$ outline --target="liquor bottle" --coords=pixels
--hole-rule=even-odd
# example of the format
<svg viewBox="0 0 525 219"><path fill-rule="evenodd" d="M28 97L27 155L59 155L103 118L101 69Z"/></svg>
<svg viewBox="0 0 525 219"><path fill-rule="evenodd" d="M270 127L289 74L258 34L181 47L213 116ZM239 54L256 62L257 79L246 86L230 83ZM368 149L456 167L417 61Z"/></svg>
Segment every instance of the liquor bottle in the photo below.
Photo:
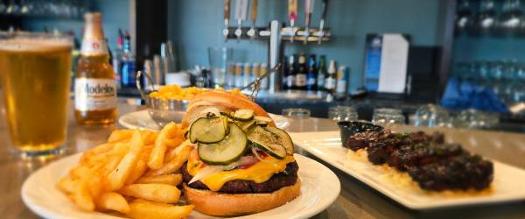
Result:
<svg viewBox="0 0 525 219"><path fill-rule="evenodd" d="M301 54L298 59L297 70L295 77L295 89L300 90L306 90L307 70L306 62L306 58L304 54Z"/></svg>
<svg viewBox="0 0 525 219"><path fill-rule="evenodd" d="M289 73L289 69L288 58L289 57L285 56L283 58L283 69L282 74L283 72L282 83L282 89L284 90L288 90L290 89L288 85L287 80Z"/></svg>
<svg viewBox="0 0 525 219"><path fill-rule="evenodd" d="M325 89L329 94L333 94L335 93L336 83L336 64L335 60L330 60L329 66L328 67L327 74L325 82Z"/></svg>
<svg viewBox="0 0 525 219"><path fill-rule="evenodd" d="M251 81L251 65L248 63L244 63L243 71L242 76L243 80L243 84L242 87L248 86L248 85Z"/></svg>
<svg viewBox="0 0 525 219"><path fill-rule="evenodd" d="M316 64L316 56L312 54L311 56L310 54L308 61L307 80L306 89L309 91L313 91L317 90L317 81L316 83L318 71Z"/></svg>
<svg viewBox="0 0 525 219"><path fill-rule="evenodd" d="M296 66L295 59L296 61L296 56L294 55L290 55L288 59L287 66L285 73L285 78L286 88L289 90L294 89L295 87Z"/></svg>
<svg viewBox="0 0 525 219"><path fill-rule="evenodd" d="M325 78L327 73L326 64L326 59L325 55L321 55L319 58L318 70L317 79L317 90L320 91L324 91L325 89Z"/></svg>
<svg viewBox="0 0 525 219"><path fill-rule="evenodd" d="M84 37L81 48L80 57L78 63L75 81L75 116L77 123L89 125L110 124L114 122L117 114L116 105L117 101L113 67L108 63L109 55L102 28L100 13L86 13L85 18L86 23L85 26Z"/></svg>
<svg viewBox="0 0 525 219"><path fill-rule="evenodd" d="M337 76L336 84L335 95L336 99L342 99L346 98L348 90L348 80L349 68L348 68L345 66L340 66L337 72L336 78Z"/></svg>
<svg viewBox="0 0 525 219"><path fill-rule="evenodd" d="M130 36L128 32L126 32L123 43L123 51L121 63L121 86L124 87L130 88L134 88L136 87L135 78L135 57L131 49L131 41Z"/></svg>
<svg viewBox="0 0 525 219"><path fill-rule="evenodd" d="M121 62L123 50L123 35L121 29L118 30L117 45L113 53L114 53L113 57L112 62L113 69L115 73L115 78L117 89L121 88L120 87L121 75L120 71L121 67Z"/></svg>
<svg viewBox="0 0 525 219"><path fill-rule="evenodd" d="M243 85L242 69L242 65L241 63L237 63L235 67L235 85L233 85L237 88L241 88Z"/></svg>

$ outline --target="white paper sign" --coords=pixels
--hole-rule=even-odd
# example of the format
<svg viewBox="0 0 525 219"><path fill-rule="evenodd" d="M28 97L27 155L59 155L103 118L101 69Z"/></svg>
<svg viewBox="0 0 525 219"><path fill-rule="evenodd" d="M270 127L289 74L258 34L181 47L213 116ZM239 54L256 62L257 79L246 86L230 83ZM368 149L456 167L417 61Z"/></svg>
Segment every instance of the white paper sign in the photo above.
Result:
<svg viewBox="0 0 525 219"><path fill-rule="evenodd" d="M406 85L407 65L408 60L409 42L400 34L384 34L383 39L380 72L378 92L395 93L403 93L405 89Z"/></svg>

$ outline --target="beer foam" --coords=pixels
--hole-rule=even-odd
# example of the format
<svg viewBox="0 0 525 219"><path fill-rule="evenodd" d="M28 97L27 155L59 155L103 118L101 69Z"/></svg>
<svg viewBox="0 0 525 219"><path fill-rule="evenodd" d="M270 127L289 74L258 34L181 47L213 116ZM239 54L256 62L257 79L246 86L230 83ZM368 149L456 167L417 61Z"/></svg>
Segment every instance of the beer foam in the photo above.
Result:
<svg viewBox="0 0 525 219"><path fill-rule="evenodd" d="M32 39L26 38L18 38L12 39L0 40L0 51L15 52L45 52L61 50L68 50L72 48L72 44L69 40L61 39L50 39L36 38Z"/></svg>

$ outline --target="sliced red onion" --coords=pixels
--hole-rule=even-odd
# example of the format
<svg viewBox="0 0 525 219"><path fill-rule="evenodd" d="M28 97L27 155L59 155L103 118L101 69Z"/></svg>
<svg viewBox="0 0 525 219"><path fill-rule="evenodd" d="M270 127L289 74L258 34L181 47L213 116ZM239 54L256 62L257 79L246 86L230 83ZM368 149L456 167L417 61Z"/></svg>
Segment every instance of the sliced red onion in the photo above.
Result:
<svg viewBox="0 0 525 219"><path fill-rule="evenodd" d="M251 148L252 152L258 160L262 161L263 160L258 153L258 150L254 147Z"/></svg>

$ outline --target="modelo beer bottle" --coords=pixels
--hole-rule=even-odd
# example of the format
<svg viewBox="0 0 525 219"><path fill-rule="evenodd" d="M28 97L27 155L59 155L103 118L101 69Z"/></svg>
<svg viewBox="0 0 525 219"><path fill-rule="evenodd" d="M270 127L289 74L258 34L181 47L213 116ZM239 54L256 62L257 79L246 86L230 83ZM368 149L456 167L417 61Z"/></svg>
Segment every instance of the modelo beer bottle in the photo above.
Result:
<svg viewBox="0 0 525 219"><path fill-rule="evenodd" d="M115 74L113 68L107 61L109 57L108 48L105 40L101 22L101 13L87 13L85 16L85 28L83 41L75 79L75 115L77 123L85 125L101 125L114 123L117 113L116 106L117 100L116 93Z"/></svg>

